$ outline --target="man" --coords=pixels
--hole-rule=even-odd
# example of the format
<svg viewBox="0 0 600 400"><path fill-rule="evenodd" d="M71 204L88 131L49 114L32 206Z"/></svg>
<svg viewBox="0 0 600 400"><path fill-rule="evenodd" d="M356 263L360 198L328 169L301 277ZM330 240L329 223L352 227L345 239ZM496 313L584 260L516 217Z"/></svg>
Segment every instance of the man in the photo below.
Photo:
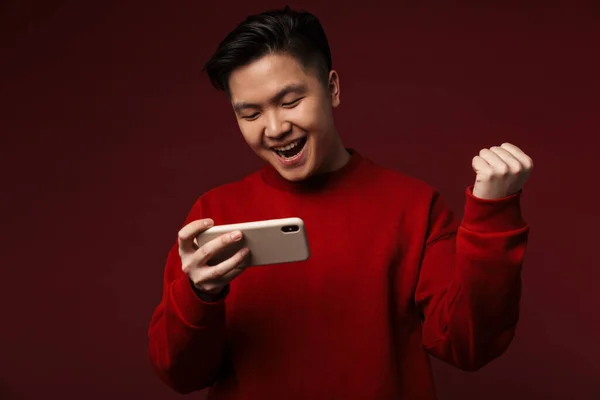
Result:
<svg viewBox="0 0 600 400"><path fill-rule="evenodd" d="M213 84L228 94L244 140L268 165L243 179L208 191L193 206L167 259L162 300L154 313L149 331L151 361L161 379L176 391L186 393L210 387L209 399L435 399L429 354L465 370L477 370L502 354L513 338L519 312L520 274L529 229L521 216L519 202L522 187L532 167L531 159L511 143L483 150L471 161L477 181L467 189L464 219L457 222L435 189L420 181L376 165L352 149L345 149L333 122L332 109L340 104L340 78L333 68L327 39L318 20L310 13L297 13L288 8L249 17L225 38L205 68ZM216 266L206 265L213 255L240 238L226 235L197 249L193 238L212 225L299 216L304 220L312 255L306 262L244 268L245 250Z"/></svg>

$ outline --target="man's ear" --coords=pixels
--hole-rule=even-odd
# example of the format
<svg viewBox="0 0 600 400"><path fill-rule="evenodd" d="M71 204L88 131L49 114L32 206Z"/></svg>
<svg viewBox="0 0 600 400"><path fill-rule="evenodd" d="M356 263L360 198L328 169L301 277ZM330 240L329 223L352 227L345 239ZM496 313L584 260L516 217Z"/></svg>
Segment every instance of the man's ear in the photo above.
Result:
<svg viewBox="0 0 600 400"><path fill-rule="evenodd" d="M340 103L340 86L339 77L338 73L334 70L329 72L328 85L328 91L330 96L332 107L337 107Z"/></svg>

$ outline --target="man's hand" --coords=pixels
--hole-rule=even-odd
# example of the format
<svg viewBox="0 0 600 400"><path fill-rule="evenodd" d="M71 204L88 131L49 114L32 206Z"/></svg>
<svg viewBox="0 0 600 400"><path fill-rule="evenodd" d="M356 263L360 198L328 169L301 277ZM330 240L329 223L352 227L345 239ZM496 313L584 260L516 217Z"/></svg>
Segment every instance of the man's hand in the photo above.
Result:
<svg viewBox="0 0 600 400"><path fill-rule="evenodd" d="M516 193L521 190L529 176L533 167L533 163L530 157L517 147L509 143L504 143L500 147L496 146L486 149L482 149L477 157L476 155L472 161L472 166L476 174L476 179L473 191L473 196L483 199L497 199L509 196Z"/></svg>
<svg viewBox="0 0 600 400"><path fill-rule="evenodd" d="M214 266L207 265L208 261L217 253L232 243L239 241L243 234L237 230L238 237L231 236L235 233L222 235L208 242L199 248L194 240L199 234L212 226L214 222L209 219L192 221L182 228L178 235L179 253L182 263L182 271L188 275L195 287L200 291L212 295L218 295L228 283L242 273L244 269L243 263L249 252L247 248L242 249L228 259Z"/></svg>

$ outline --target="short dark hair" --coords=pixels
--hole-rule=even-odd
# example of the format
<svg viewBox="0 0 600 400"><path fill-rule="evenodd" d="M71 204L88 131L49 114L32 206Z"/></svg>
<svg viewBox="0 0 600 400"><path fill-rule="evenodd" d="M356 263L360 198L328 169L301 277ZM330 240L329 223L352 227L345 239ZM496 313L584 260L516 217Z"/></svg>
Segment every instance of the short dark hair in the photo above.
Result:
<svg viewBox="0 0 600 400"><path fill-rule="evenodd" d="M326 86L332 66L331 53L327 37L319 20L311 13L304 11L293 11L287 5L284 9L267 11L262 13L249 16L224 38L213 55L204 67L213 86L217 89L230 94L228 82L231 74L235 69L247 65L268 54L280 53L294 56L304 68L316 68L319 77Z"/></svg>

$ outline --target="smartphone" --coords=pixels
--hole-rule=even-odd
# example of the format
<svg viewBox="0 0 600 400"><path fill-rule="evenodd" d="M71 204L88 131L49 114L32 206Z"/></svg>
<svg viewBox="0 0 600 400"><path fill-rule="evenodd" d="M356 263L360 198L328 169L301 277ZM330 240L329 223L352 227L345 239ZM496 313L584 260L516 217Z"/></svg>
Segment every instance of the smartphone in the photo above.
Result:
<svg viewBox="0 0 600 400"><path fill-rule="evenodd" d="M292 218L274 219L234 224L213 226L196 237L196 242L199 247L221 235L238 230L244 234L240 241L232 243L216 254L207 264L214 265L226 260L232 256L243 247L250 248L250 253L243 264L247 266L256 266L274 264L295 262L307 260L310 256L310 252L303 220L299 218Z"/></svg>

